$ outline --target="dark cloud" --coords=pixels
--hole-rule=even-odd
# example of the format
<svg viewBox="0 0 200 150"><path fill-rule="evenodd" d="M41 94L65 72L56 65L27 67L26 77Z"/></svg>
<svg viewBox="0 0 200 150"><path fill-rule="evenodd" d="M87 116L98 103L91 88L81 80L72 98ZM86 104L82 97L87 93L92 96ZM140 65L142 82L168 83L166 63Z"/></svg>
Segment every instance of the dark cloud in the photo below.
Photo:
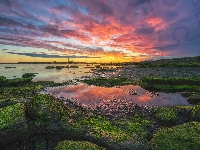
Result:
<svg viewBox="0 0 200 150"><path fill-rule="evenodd" d="M15 26L23 26L23 24L19 22L14 20L14 19L2 17L0 15L0 26L4 26L8 27Z"/></svg>
<svg viewBox="0 0 200 150"><path fill-rule="evenodd" d="M135 32L136 34L143 35L149 35L153 33L155 32L153 31L155 31L153 27L145 27L147 28L143 27L145 28L138 28Z"/></svg>
<svg viewBox="0 0 200 150"><path fill-rule="evenodd" d="M22 53L12 52L8 52L6 53L13 54L21 55L33 57L49 58L102 58L100 57L96 57L82 56L74 56L76 55L71 56L67 56L53 55L44 54L38 53L32 52L34 53Z"/></svg>
<svg viewBox="0 0 200 150"><path fill-rule="evenodd" d="M129 6L133 7L137 7L138 6L144 4L148 2L148 0L130 0L129 5Z"/></svg>

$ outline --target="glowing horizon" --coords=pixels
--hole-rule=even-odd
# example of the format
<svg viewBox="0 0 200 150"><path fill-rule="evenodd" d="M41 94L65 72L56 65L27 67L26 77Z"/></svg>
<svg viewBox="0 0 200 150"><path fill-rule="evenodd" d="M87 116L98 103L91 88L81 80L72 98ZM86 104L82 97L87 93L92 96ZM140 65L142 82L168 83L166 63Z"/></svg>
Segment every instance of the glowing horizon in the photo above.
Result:
<svg viewBox="0 0 200 150"><path fill-rule="evenodd" d="M73 0L41 1L37 0L33 1L19 0L17 1L3 0L0 3L0 63L31 62L60 61L66 61L69 56L71 61L80 62L123 62L147 60L152 59L169 58L191 56L196 56L200 54L199 50L200 42L199 43L200 35L200 14L196 11L200 9L200 5L195 5L190 1L179 1L175 3L156 0L126 0L122 1L118 0Z"/></svg>

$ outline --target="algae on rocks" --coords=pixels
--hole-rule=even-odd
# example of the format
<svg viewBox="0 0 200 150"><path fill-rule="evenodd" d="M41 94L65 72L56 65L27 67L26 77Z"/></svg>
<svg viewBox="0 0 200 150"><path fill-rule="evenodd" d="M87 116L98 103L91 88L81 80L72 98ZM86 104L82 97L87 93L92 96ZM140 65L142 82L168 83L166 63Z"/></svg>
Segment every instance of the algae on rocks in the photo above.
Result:
<svg viewBox="0 0 200 150"><path fill-rule="evenodd" d="M200 95L195 93L196 94L191 94L188 98L188 102L192 104L196 104L200 103Z"/></svg>
<svg viewBox="0 0 200 150"><path fill-rule="evenodd" d="M198 122L188 122L190 123L186 123L179 125L171 127L172 128L161 129L154 133L153 137L151 141L151 145L153 150L173 150L171 149L178 150L199 150L200 148L200 123Z"/></svg>
<svg viewBox="0 0 200 150"><path fill-rule="evenodd" d="M78 113L78 109L76 113L72 108L71 108L65 105L64 102L50 95L46 95L40 94L34 97L27 103L27 107L28 113L31 119L35 121L35 125L38 129L40 132L49 133L47 134L56 133L63 134L74 137L78 136L82 136L86 133L85 128L81 123L77 117L77 121L73 116L75 116L77 112Z"/></svg>
<svg viewBox="0 0 200 150"><path fill-rule="evenodd" d="M175 123L178 119L178 112L175 108L167 107L155 107L157 108L153 108L153 111L152 109L154 116L155 114L155 117L161 121L165 122L166 124L166 122L171 123Z"/></svg>
<svg viewBox="0 0 200 150"><path fill-rule="evenodd" d="M9 140L16 138L24 133L27 129L27 127L25 115L25 108L23 104L19 103L16 103L18 104L8 106L3 108L0 108L0 142L4 143Z"/></svg>
<svg viewBox="0 0 200 150"><path fill-rule="evenodd" d="M106 149L99 146L90 142L84 141L78 141L64 140L66 141L59 142L57 146L56 146L54 150L106 150Z"/></svg>

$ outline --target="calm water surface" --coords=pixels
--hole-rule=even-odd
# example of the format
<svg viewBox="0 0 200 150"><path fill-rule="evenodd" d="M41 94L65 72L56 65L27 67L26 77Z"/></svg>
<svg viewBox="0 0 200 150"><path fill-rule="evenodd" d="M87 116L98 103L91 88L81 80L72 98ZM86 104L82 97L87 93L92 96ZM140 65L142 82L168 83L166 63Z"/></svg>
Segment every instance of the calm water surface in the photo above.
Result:
<svg viewBox="0 0 200 150"><path fill-rule="evenodd" d="M108 88L106 87L90 86L86 84L81 83L77 85L73 85L58 87L50 87L45 90L47 91L43 91L40 93L49 93L59 98L66 99L68 98L76 101L85 105L89 105L93 106L101 104L105 102L107 103L108 102L113 100L114 99L118 99L122 100L126 102L131 102L134 104L144 105L151 106L156 106L177 105L190 105L187 101L187 99L182 96L178 93L172 93L170 94L158 92L156 93L151 93L148 91L136 85L132 85Z"/></svg>
<svg viewBox="0 0 200 150"><path fill-rule="evenodd" d="M114 99L119 99L127 102L131 102L135 104L145 105L152 106L156 105L160 106L169 105L189 105L186 98L185 98L178 93L174 93L169 94L165 93L150 93L149 91L145 90L139 86L130 85L126 86L107 88L105 87L89 86L85 84L81 83L77 85L72 85L60 87L47 88L46 91L42 91L41 93L50 93L57 97L61 97L66 98L75 99L79 102L86 105L97 105L106 102L106 103ZM66 66L69 64L56 64L58 65L52 64L0 64L0 76L4 76L7 78L21 78L23 73L38 73L33 79L33 81L46 81L63 82L69 80L77 79L83 76L89 76L93 73L87 73L92 70L89 68L83 68L87 66L85 64L79 65L78 64L79 68L64 68L60 70L52 69L45 69L45 67L49 65L56 66ZM15 68L6 68L4 67L17 67Z"/></svg>
<svg viewBox="0 0 200 150"><path fill-rule="evenodd" d="M9 79L16 78L21 78L23 73L37 73L33 80L34 81L46 81L63 82L69 80L71 80L85 76L91 75L91 73L87 73L92 69L88 68L83 68L87 65L79 65L78 64L79 68L64 68L60 70L55 69L45 69L46 66L68 66L68 64L56 64L58 65L52 64L0 64L0 76L4 76ZM17 68L4 68L7 67L12 67L10 66L15 67ZM14 77L15 76L17 77Z"/></svg>

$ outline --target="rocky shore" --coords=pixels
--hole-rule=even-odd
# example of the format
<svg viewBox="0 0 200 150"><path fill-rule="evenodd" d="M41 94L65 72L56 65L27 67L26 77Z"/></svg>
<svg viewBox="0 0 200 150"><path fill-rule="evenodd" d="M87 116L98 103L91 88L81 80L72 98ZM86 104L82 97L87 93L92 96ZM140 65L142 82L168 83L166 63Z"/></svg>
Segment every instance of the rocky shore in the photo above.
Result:
<svg viewBox="0 0 200 150"><path fill-rule="evenodd" d="M102 101L99 106L94 107L86 106L76 102L76 100L66 99L62 99L62 97L55 97L46 93L40 94L39 91L44 90L50 86L62 86L64 84L56 84L52 82L31 82L33 74L26 74L20 79L7 79L4 77L0 77L1 85L0 106L0 149L45 149L49 150L54 149L68 149L72 148L79 149L92 149L125 150L130 150L134 149L139 150L159 150L184 149L188 150L193 149L195 150L200 149L199 139L200 127L200 101L199 96L200 68L178 67L170 67L138 68L132 65L127 65L120 68L99 70L95 71L93 77L98 79L86 81L90 84L102 86L116 86L135 84L140 84L146 87L154 87L154 89L166 88L171 88L182 91L195 102L195 106L178 106L154 107L135 105L131 102L127 102L121 99L113 99L109 101ZM66 87L71 82L65 82ZM168 83L174 83L169 86Z"/></svg>
<svg viewBox="0 0 200 150"><path fill-rule="evenodd" d="M167 67L163 68L161 67L143 68L137 68L137 66L131 65L126 65L128 66L123 66L121 69L117 68L111 69L107 71L100 71L100 70L93 73L92 77L99 77L116 78L120 78L118 77L124 78L128 78L134 80L139 80L143 77L145 77L149 76L161 78L166 77L178 77L182 78L187 77L196 77L200 76L200 67L169 67L171 68Z"/></svg>

